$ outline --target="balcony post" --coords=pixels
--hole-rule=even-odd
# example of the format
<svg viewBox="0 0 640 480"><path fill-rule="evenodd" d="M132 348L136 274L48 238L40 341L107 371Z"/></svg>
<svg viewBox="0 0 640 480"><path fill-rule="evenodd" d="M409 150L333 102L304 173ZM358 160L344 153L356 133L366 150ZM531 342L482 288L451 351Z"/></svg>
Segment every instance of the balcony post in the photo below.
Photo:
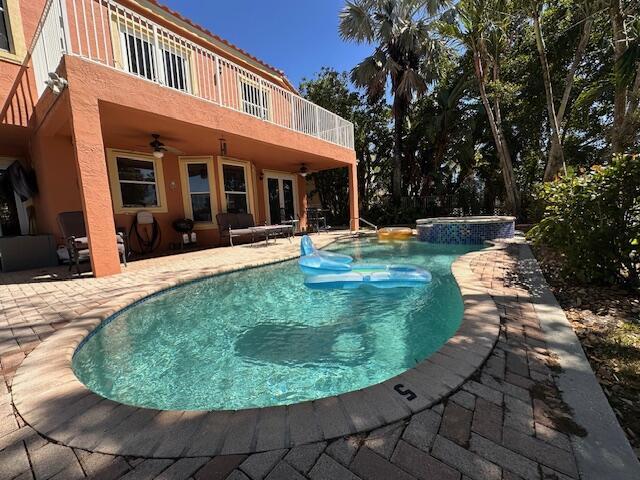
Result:
<svg viewBox="0 0 640 480"><path fill-rule="evenodd" d="M167 75L166 74L164 64L164 57L160 48L158 38L157 27L153 24L152 32L154 44L156 62L151 62L154 69L154 80L163 85L167 84L166 79ZM161 67L163 73L161 77L160 71Z"/></svg>
<svg viewBox="0 0 640 480"><path fill-rule="evenodd" d="M359 231L359 216L358 193L357 163L354 158L353 162L349 166L349 198L350 206L349 204L350 216L350 229L355 232Z"/></svg>
<svg viewBox="0 0 640 480"><path fill-rule="evenodd" d="M216 82L217 98L218 104L222 106L223 104L222 96L221 91L222 93L221 85L220 64L218 55L215 55L215 68L214 77Z"/></svg>

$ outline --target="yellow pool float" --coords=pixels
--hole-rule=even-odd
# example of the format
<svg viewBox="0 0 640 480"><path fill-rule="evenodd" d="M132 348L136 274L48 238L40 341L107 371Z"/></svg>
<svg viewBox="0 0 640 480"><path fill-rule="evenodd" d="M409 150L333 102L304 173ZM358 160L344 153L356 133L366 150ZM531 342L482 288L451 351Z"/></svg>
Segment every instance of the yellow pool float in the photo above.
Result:
<svg viewBox="0 0 640 480"><path fill-rule="evenodd" d="M413 232L411 228L405 227L386 227L378 230L378 240L405 240L409 239L413 236Z"/></svg>

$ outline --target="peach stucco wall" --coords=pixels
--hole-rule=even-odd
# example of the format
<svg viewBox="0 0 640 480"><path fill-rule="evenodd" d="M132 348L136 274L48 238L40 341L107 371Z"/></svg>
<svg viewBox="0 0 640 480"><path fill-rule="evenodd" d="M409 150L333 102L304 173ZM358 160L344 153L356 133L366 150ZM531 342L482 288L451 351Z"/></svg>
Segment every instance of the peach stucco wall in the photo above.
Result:
<svg viewBox="0 0 640 480"><path fill-rule="evenodd" d="M265 221L264 191L259 176L263 168L291 172L299 166L289 164L278 167L280 158L298 159L303 163L307 157L317 162L317 168L334 168L341 165L355 169L355 155L352 151L260 120L132 77L126 74L74 57L66 57L60 71L69 79L69 87L57 99L47 92L36 110L34 129L30 152L42 190L35 204L40 231L53 233L60 238L56 216L63 211L82 209L85 213L92 256L92 269L97 276L108 275L120 271L113 233L117 226L129 231L132 215L113 214L112 197L108 181L105 148L140 150L125 133L113 136L110 129L125 120L126 112L141 111L158 119L166 118L180 126L177 135L189 136L189 125L203 129L211 140L202 143L210 146L188 154L219 156L217 137L220 133L234 137L233 150L246 153L238 158L252 161L254 168L256 223ZM167 154L163 162L168 212L155 214L162 232L161 251L180 239L171 226L172 220L185 217L178 160L175 155ZM199 243L204 246L219 244L219 237L217 229L198 230ZM306 203L305 182L298 180L298 210L303 215ZM265 161L264 153L269 148L280 153ZM216 188L217 206L221 205L220 191ZM143 125L144 141L149 141ZM219 170L215 168L213 174L217 177ZM253 156L263 158L254 162Z"/></svg>

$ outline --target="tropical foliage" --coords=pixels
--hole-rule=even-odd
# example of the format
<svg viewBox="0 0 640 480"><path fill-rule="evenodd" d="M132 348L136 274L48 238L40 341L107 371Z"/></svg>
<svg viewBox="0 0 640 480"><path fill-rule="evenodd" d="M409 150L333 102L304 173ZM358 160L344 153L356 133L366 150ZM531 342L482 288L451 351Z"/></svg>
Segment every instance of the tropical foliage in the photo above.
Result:
<svg viewBox="0 0 640 480"><path fill-rule="evenodd" d="M539 210L534 194L541 183L577 170L608 163L614 154L640 152L640 11L637 0L457 0L453 1L381 0L347 0L340 18L340 35L346 40L370 45L372 53L346 74L324 70L301 86L302 94L355 122L362 215L383 217L386 223L403 223L416 215L513 212L523 221L536 221ZM331 189L321 187L341 185L340 199L322 201L342 204L347 187L346 172L316 175L318 192ZM347 217L344 208L338 216Z"/></svg>
<svg viewBox="0 0 640 480"><path fill-rule="evenodd" d="M531 238L552 248L561 255L566 275L587 283L621 284L633 287L640 286L640 158L629 155L618 155L606 166L593 166L589 172L581 174L570 172L561 178L539 185L537 196L544 206L543 218L529 233Z"/></svg>

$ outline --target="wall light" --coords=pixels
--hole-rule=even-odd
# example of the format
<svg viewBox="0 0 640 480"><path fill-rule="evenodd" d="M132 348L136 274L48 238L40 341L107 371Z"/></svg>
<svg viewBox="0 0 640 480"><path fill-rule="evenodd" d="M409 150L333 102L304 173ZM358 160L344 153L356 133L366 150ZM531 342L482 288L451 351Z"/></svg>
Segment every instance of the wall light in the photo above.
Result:
<svg viewBox="0 0 640 480"><path fill-rule="evenodd" d="M59 95L64 89L68 85L68 81L64 78L59 76L56 72L48 72L49 79L45 80L45 84L50 88L55 95Z"/></svg>
<svg viewBox="0 0 640 480"><path fill-rule="evenodd" d="M219 140L220 144L220 148L221 156L226 156L227 154L227 146L226 141L224 138L220 138Z"/></svg>

